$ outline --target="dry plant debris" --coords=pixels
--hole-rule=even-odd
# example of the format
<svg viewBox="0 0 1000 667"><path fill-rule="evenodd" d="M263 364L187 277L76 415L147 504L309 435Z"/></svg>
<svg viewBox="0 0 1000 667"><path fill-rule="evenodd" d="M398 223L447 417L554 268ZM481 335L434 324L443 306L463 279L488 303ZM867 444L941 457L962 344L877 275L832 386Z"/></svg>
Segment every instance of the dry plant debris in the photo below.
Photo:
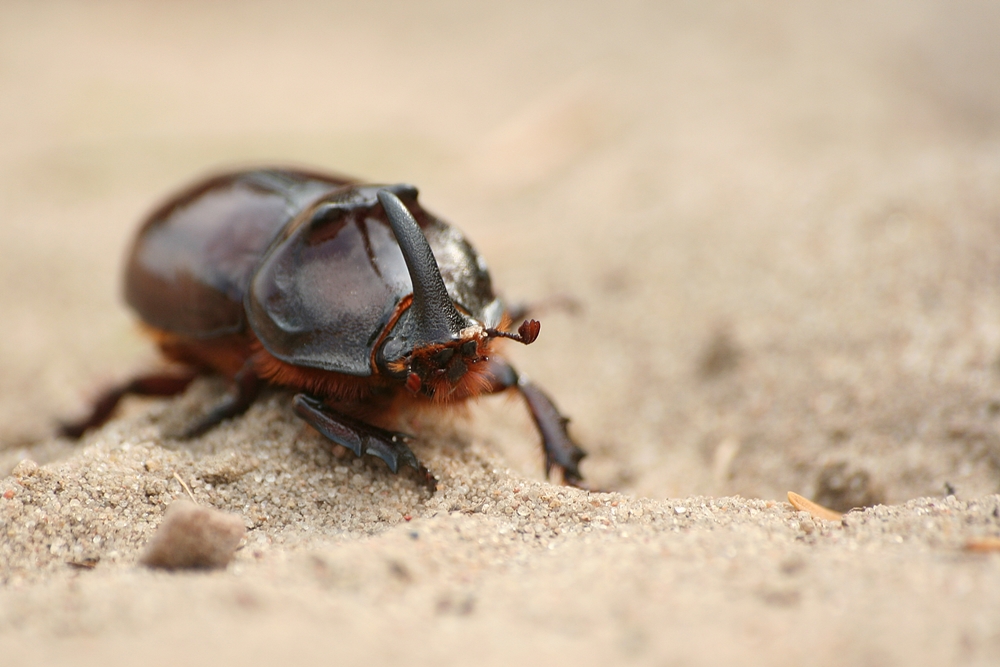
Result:
<svg viewBox="0 0 1000 667"><path fill-rule="evenodd" d="M831 521L840 521L842 518L842 514L818 504L796 493L789 491L787 494L790 504L797 510L807 512L815 518Z"/></svg>
<svg viewBox="0 0 1000 667"><path fill-rule="evenodd" d="M987 553L1000 552L1000 538L996 537L988 537L984 538L971 539L966 542L964 546L966 551L977 553Z"/></svg>

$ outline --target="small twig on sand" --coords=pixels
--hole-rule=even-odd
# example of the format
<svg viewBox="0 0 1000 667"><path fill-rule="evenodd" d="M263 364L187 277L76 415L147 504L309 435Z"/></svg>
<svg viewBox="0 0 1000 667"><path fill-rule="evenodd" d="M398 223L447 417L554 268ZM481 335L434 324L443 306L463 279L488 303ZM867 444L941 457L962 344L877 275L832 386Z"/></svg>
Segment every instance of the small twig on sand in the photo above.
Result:
<svg viewBox="0 0 1000 667"><path fill-rule="evenodd" d="M831 521L840 521L843 515L840 513L820 505L798 494L789 491L787 495L790 503L796 510L807 512L816 518Z"/></svg>
<svg viewBox="0 0 1000 667"><path fill-rule="evenodd" d="M197 505L197 502L191 490L177 472L173 472L173 476L181 485L193 502Z"/></svg>
<svg viewBox="0 0 1000 667"><path fill-rule="evenodd" d="M983 538L976 538L970 539L964 544L964 549L971 552L982 553L1000 552L1000 538L994 537L987 537Z"/></svg>

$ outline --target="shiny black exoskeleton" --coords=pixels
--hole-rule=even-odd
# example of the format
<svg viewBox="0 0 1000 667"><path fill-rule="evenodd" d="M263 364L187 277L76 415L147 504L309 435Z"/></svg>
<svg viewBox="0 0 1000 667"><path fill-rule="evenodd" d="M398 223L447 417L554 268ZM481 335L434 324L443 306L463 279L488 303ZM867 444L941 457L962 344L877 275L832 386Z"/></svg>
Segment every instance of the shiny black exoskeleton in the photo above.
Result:
<svg viewBox="0 0 1000 667"><path fill-rule="evenodd" d="M125 295L167 357L187 368L183 374L155 374L139 378L106 394L86 421L63 428L71 436L104 422L125 394L170 395L181 392L199 372L219 372L234 380L235 391L188 431L192 436L248 409L265 383L293 388L295 412L326 437L360 455L375 454L396 472L402 462L430 476L405 444L406 436L382 428L397 411L425 405L450 405L481 395L512 389L523 395L542 437L547 471L556 466L571 485L581 482L578 464L584 453L567 434L566 422L547 395L515 372L496 350L500 338L533 343L541 325L528 319L513 332L504 306L494 293L485 263L459 231L425 211L417 201L417 189L407 185L365 185L350 179L296 170L264 169L221 175L188 188L155 211L143 225L127 260Z"/></svg>

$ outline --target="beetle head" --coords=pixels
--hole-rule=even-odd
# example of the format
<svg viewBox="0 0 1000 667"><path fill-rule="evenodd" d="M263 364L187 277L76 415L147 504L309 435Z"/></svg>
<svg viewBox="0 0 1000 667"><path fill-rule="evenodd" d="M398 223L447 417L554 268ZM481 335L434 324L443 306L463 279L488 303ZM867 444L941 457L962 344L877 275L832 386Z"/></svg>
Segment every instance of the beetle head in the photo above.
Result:
<svg viewBox="0 0 1000 667"><path fill-rule="evenodd" d="M491 339L499 337L510 338L527 344L536 339L540 325L532 319L523 323L516 334L486 327L479 321L458 309L448 293L438 265L427 241L417 222L399 198L387 189L381 189L377 194L402 252L413 287L412 299L399 316L374 357L380 373L406 382L407 389L441 399L445 398L462 385L481 377L488 355Z"/></svg>

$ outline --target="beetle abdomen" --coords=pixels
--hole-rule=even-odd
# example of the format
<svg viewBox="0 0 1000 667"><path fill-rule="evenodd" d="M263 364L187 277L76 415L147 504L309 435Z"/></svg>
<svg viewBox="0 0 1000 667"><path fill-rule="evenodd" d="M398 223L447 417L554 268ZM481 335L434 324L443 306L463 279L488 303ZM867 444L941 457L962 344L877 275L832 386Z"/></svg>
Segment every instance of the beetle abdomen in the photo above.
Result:
<svg viewBox="0 0 1000 667"><path fill-rule="evenodd" d="M306 204L348 181L288 171L264 170L219 177L175 197L153 214L143 226L129 256L125 279L125 298L147 324L167 332L204 339L240 332L245 326L243 299L250 278L272 240Z"/></svg>

